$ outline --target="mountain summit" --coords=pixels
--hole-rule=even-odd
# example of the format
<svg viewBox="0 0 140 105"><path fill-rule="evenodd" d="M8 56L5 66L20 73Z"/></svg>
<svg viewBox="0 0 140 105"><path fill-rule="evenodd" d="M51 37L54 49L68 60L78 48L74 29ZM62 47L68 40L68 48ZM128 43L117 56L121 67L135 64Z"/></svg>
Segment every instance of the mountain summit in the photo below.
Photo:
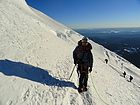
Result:
<svg viewBox="0 0 140 105"><path fill-rule="evenodd" d="M129 62L116 54L108 50L102 46L97 44L90 40L93 48L92 52L94 56L94 64L92 73L89 76L88 91L81 94L78 93L76 88L78 85L78 76L76 70L74 72L70 80L68 79L72 71L74 65L73 62L72 53L78 42L82 37L82 36L69 28L57 22L51 18L40 12L30 7L26 4L25 0L0 0L0 105L107 105L140 105L140 93L140 70L133 65ZM130 75L134 78L132 82L128 82ZM126 78L122 77L124 71L126 71ZM105 64L105 59L109 60L108 64Z"/></svg>

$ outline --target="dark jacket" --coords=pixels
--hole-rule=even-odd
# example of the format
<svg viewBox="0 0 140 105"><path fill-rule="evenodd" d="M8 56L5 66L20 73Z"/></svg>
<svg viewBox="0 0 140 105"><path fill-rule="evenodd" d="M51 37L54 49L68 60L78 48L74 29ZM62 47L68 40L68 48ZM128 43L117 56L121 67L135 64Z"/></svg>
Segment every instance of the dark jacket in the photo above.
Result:
<svg viewBox="0 0 140 105"><path fill-rule="evenodd" d="M82 46L82 44L81 39L78 43L78 45L74 50L73 52L74 64L82 64L89 65L87 66L92 68L93 64L93 56L91 51L92 47L90 43L88 41L86 45L87 46Z"/></svg>

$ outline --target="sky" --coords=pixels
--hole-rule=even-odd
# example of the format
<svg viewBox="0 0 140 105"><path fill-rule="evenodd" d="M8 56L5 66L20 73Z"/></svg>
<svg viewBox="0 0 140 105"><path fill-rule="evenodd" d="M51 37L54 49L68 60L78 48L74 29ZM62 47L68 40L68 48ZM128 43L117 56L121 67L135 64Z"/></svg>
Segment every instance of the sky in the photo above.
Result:
<svg viewBox="0 0 140 105"><path fill-rule="evenodd" d="M124 27L140 27L140 0L26 0L28 4L29 5L37 9L46 14L54 19L71 28L77 29L84 28L105 28Z"/></svg>

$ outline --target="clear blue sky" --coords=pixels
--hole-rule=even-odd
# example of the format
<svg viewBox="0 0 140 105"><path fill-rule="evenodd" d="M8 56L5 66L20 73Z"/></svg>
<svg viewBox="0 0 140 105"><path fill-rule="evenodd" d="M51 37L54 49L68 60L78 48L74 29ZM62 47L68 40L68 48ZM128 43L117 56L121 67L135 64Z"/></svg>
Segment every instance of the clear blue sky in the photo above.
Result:
<svg viewBox="0 0 140 105"><path fill-rule="evenodd" d="M124 27L140 27L140 0L26 0L29 5L43 12L54 19L72 28L97 28Z"/></svg>

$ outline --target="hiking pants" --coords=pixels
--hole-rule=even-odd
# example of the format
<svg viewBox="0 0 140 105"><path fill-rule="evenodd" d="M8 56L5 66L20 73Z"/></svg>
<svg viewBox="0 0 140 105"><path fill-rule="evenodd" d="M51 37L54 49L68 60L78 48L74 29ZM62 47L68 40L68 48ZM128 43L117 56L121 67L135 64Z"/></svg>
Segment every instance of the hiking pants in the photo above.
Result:
<svg viewBox="0 0 140 105"><path fill-rule="evenodd" d="M87 87L88 75L88 66L86 65L78 65L78 70L80 74L79 82L79 86L80 88Z"/></svg>

